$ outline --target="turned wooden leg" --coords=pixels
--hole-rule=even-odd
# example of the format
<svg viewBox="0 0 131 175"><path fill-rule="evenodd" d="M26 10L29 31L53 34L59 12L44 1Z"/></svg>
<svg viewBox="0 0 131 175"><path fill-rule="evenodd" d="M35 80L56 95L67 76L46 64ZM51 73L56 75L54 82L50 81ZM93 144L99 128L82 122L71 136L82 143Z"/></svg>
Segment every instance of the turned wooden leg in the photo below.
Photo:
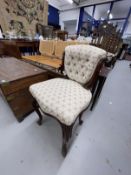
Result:
<svg viewBox="0 0 131 175"><path fill-rule="evenodd" d="M82 112L79 116L79 125L82 125L83 124L82 115L83 114Z"/></svg>
<svg viewBox="0 0 131 175"><path fill-rule="evenodd" d="M67 143L64 141L62 145L62 154L64 158L67 154Z"/></svg>
<svg viewBox="0 0 131 175"><path fill-rule="evenodd" d="M39 107L36 101L32 101L34 102L32 104L35 110L39 117L39 120L37 121L38 125L42 125L43 119L43 118L39 109Z"/></svg>
<svg viewBox="0 0 131 175"><path fill-rule="evenodd" d="M96 91L94 95L92 104L90 110L91 110L91 112L94 107L99 97L101 92L106 79L106 77L99 77L99 81Z"/></svg>
<svg viewBox="0 0 131 175"><path fill-rule="evenodd" d="M70 139L72 135L72 131L73 125L69 126L65 125L61 123L62 133L63 138L62 149L62 155L65 157L67 153L67 148L69 140Z"/></svg>

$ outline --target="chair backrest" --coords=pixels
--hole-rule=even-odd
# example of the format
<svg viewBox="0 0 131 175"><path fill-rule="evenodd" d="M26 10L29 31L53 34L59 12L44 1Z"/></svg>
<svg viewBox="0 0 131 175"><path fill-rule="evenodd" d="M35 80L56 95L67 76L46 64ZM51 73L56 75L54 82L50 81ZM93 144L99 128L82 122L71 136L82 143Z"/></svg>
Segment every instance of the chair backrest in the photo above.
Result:
<svg viewBox="0 0 131 175"><path fill-rule="evenodd" d="M50 40L45 41L47 40L41 40L40 43L39 47L39 51L41 54L42 55L52 56L54 53L54 41Z"/></svg>
<svg viewBox="0 0 131 175"><path fill-rule="evenodd" d="M71 45L73 46L68 46L65 48L65 52L64 65L65 71L67 75L69 78L78 82L83 85L89 82L91 79L95 71L97 66L100 62L101 60L106 59L106 51L102 49L98 48L94 46L88 45Z"/></svg>
<svg viewBox="0 0 131 175"><path fill-rule="evenodd" d="M64 52L65 48L65 47L69 45L67 42L60 40L62 41L56 41L55 44L55 50L54 55L59 58L62 59L63 57Z"/></svg>
<svg viewBox="0 0 131 175"><path fill-rule="evenodd" d="M74 45L87 44L87 42L83 43L85 42L81 43L83 42L73 41L65 41L59 40L61 41L56 41L55 44L55 48L54 55L59 58L62 59L63 57L64 52L66 47L70 45Z"/></svg>
<svg viewBox="0 0 131 175"><path fill-rule="evenodd" d="M120 31L118 29L117 31L117 26L112 25L114 24L108 23L106 22L108 21L104 21L101 25L100 23L98 30L97 28L97 36L92 40L92 44L105 50L108 52L113 53L113 54L117 53L122 42L121 35Z"/></svg>

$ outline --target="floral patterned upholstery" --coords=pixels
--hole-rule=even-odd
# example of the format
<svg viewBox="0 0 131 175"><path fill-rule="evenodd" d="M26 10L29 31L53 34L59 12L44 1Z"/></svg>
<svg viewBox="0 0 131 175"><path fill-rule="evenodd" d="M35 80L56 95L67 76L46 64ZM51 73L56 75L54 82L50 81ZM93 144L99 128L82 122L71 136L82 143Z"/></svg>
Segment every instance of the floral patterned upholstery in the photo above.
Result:
<svg viewBox="0 0 131 175"><path fill-rule="evenodd" d="M62 123L66 125L71 125L75 120L80 113L82 111L86 108L87 108L90 102L92 96L90 91L84 88L78 83L74 81L66 79L58 78L56 78L54 79L38 83L31 86L29 90L38 103L40 107L44 112L49 114L55 117Z"/></svg>
<svg viewBox="0 0 131 175"><path fill-rule="evenodd" d="M98 48L94 46L88 45L73 45L71 46L67 46L65 49L65 69L66 73L70 79L74 80L82 84L84 84L90 80L94 72L97 65L100 60L106 58L106 51L102 49Z"/></svg>

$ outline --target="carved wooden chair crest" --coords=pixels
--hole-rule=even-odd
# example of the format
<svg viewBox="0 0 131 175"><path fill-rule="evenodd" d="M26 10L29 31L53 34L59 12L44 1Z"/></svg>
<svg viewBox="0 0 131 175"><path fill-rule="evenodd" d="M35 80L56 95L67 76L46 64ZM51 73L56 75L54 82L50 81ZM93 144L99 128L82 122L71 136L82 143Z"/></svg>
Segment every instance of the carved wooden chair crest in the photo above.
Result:
<svg viewBox="0 0 131 175"><path fill-rule="evenodd" d="M72 131L75 121L79 116L79 124L82 124L81 116L85 109L86 110L90 103L92 98L92 94L89 88L94 81L95 81L104 59L106 58L106 51L97 47L88 45L74 45L70 46L66 46L65 50L64 65L65 71L69 79L63 78L57 78L49 80L32 85L29 89L32 95L35 99L33 105L35 110L39 116L39 124L42 124L42 115L41 111L46 114L50 116L55 118L60 124L62 129L63 140L62 151L63 155L65 156L67 152L67 146L68 142L72 135ZM87 85L88 89L84 87Z"/></svg>
<svg viewBox="0 0 131 175"><path fill-rule="evenodd" d="M121 34L120 30L117 30L117 24L115 27L113 24L109 23L106 21L103 22L103 23L99 25L97 33L97 37L95 38L93 38L92 43L94 45L107 51L107 57L109 61L114 57L117 56L117 55L122 44Z"/></svg>

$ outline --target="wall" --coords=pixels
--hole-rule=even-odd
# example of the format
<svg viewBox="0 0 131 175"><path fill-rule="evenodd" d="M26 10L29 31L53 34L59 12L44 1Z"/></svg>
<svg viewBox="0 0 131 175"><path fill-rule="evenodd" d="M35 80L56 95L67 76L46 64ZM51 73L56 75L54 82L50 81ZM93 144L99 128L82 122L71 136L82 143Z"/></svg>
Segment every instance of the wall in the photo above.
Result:
<svg viewBox="0 0 131 175"><path fill-rule="evenodd" d="M84 6L88 6L94 4L99 4L100 3L114 1L112 0L87 0L85 1L79 4L81 5L77 6L76 4L70 4L68 3L61 6L59 7L61 7L60 10L68 10L74 8L78 8L79 6L79 8Z"/></svg>
<svg viewBox="0 0 131 175"><path fill-rule="evenodd" d="M59 25L59 10L56 8L50 5L49 4L48 11L48 24L51 25Z"/></svg>
<svg viewBox="0 0 131 175"><path fill-rule="evenodd" d="M77 21L75 20L69 20L71 21L64 22L64 26L66 31L68 31L68 36L70 36L71 34L71 36L75 34L76 32L76 27Z"/></svg>
<svg viewBox="0 0 131 175"><path fill-rule="evenodd" d="M130 16L128 20L128 24L126 28L125 27L124 37L130 36L131 38L131 13Z"/></svg>
<svg viewBox="0 0 131 175"><path fill-rule="evenodd" d="M17 33L17 35L27 35L30 29L33 35L35 32L35 27L36 23L40 23L45 25L47 24L48 8L48 2L45 0L23 0L0 0L0 23L4 32L10 30L10 29L14 29Z"/></svg>
<svg viewBox="0 0 131 175"><path fill-rule="evenodd" d="M60 13L61 17L60 18L60 23L62 26L62 30L64 27L63 21L65 20L67 21L73 19L71 18L75 18L77 21L76 29L77 29L79 17L80 11L80 7L89 5L94 4L91 6L85 7L85 9L84 10L91 15L93 14L93 5L97 3L102 3L106 1L108 2L107 4L96 5L95 12L93 17L97 20L101 20L100 19L102 16L105 20L106 19L108 15L107 12L111 7L111 1L109 2L108 1L110 0L102 0L98 2L98 0L93 0L95 1L89 0L80 5L79 7L74 4L73 5L69 4L66 6L61 7L61 11L62 10ZM114 24L118 24L119 29L123 30L124 25L126 20L127 15L131 6L130 1L131 0L120 0L122 1L114 2L112 10L113 18L116 18L110 21L114 23ZM131 20L128 20L128 22L125 30L124 35L126 34L130 34L131 36Z"/></svg>
<svg viewBox="0 0 131 175"><path fill-rule="evenodd" d="M64 22L67 21L76 20L77 21L76 24L76 31L77 33L77 28L79 20L79 17L80 9L76 9L72 10L66 11L61 11L60 14L60 21L61 29L64 29Z"/></svg>
<svg viewBox="0 0 131 175"><path fill-rule="evenodd" d="M95 20L100 20L102 16L103 19L107 19L108 14L107 13L107 12L110 8L110 2L109 4L105 4L99 5L96 6L94 16Z"/></svg>

